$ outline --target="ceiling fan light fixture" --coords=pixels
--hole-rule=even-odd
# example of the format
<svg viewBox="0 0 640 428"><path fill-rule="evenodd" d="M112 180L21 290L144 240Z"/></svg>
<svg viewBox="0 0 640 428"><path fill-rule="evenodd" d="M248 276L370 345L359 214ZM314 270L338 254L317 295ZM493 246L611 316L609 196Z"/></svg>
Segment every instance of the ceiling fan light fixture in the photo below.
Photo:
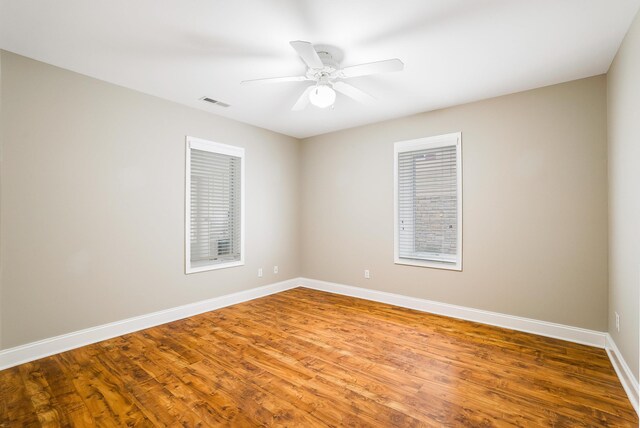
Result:
<svg viewBox="0 0 640 428"><path fill-rule="evenodd" d="M326 85L317 85L309 94L309 101L315 106L321 108L325 108L330 106L334 104L336 97L336 93L330 86Z"/></svg>

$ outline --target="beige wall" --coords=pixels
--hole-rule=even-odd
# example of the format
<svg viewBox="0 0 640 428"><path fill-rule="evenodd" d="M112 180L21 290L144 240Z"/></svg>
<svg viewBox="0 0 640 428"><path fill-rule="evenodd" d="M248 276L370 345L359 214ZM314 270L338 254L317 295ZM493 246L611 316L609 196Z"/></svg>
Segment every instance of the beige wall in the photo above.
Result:
<svg viewBox="0 0 640 428"><path fill-rule="evenodd" d="M297 140L129 90L2 51L2 171L1 182L2 346L6 348L32 341L299 276L298 189L299 144ZM186 134L246 148L246 266L184 275L184 183ZM257 267L264 267L264 278L257 278ZM278 276L271 272L275 263L281 268Z"/></svg>
<svg viewBox="0 0 640 428"><path fill-rule="evenodd" d="M299 141L4 52L1 57L1 139L4 156L0 185L1 246L0 313L2 344L5 348L71 331L291 278L299 275L603 331L607 329L606 80L601 76L348 130ZM458 272L393 265L393 142L457 131L463 132L464 198L464 271ZM184 138L186 134L247 148L247 266L184 276ZM258 266L266 269L263 279L255 277ZM372 279L363 280L362 270L371 269ZM280 275L271 274L274 263L280 265Z"/></svg>
<svg viewBox="0 0 640 428"><path fill-rule="evenodd" d="M607 283L606 84L604 75L586 79L315 137L303 141L301 171L302 201L302 275L308 277L602 331L607 330ZM463 272L393 265L393 142L447 133L462 131L463 149ZM371 269L371 280L363 279L363 269Z"/></svg>
<svg viewBox="0 0 640 428"><path fill-rule="evenodd" d="M635 376L638 380L639 371L640 251L640 14L635 19L608 73L608 129L609 151L609 261L610 268L609 283L609 331ZM616 331L615 318L616 310L620 316L620 332Z"/></svg>

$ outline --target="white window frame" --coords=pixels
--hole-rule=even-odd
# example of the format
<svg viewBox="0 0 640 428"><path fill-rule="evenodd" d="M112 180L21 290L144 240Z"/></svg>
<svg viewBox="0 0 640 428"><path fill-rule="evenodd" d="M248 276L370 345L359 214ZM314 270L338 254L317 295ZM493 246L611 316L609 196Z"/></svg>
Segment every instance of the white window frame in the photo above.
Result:
<svg viewBox="0 0 640 428"><path fill-rule="evenodd" d="M233 146L210 141L194 137L186 136L186 155L185 206L185 270L186 274L227 268L245 265L245 149L240 147ZM197 267L191 267L191 244L190 240L191 232L191 226L190 222L191 212L191 155L190 150L193 149L207 151L240 158L240 186L241 190L240 205L240 260Z"/></svg>
<svg viewBox="0 0 640 428"><path fill-rule="evenodd" d="M452 270L462 271L463 226L462 207L463 194L462 191L462 139L461 132L398 142L394 143L394 264L405 265ZM446 262L437 260L437 255L429 259L415 259L401 258L399 255L399 195L398 158L400 153L448 146L452 146L456 145L457 183L457 218L458 222L457 237L457 246L456 259L455 263Z"/></svg>

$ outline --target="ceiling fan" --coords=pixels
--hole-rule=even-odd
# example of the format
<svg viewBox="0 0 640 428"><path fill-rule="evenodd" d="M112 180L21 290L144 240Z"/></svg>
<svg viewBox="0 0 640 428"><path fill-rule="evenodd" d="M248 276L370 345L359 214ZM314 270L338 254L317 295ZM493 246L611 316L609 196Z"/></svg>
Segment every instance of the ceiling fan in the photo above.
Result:
<svg viewBox="0 0 640 428"><path fill-rule="evenodd" d="M310 81L315 83L306 88L292 108L293 111L303 110L310 103L322 109L333 105L336 98L336 91L357 101L366 104L373 102L375 98L363 91L343 81L344 79L375 74L385 72L401 71L404 67L403 62L396 58L340 68L334 57L329 50L317 47L306 41L291 41L290 44L308 67L305 75L244 80L240 84L253 84Z"/></svg>

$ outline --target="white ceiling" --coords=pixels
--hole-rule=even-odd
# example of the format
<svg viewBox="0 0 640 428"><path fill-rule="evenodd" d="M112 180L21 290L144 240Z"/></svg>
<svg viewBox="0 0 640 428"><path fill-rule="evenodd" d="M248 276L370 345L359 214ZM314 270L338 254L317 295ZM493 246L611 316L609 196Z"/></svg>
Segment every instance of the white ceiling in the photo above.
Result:
<svg viewBox="0 0 640 428"><path fill-rule="evenodd" d="M639 6L639 0L242 0L0 0L0 48L106 81L299 138L599 74L606 72ZM322 110L312 106L299 113L289 110L309 82L297 82L247 87L238 83L245 79L304 74L305 66L288 43L294 39L338 46L344 53L343 66L398 57L405 63L405 71L350 79L350 83L376 96L378 102L365 107L339 94L334 109ZM225 109L198 100L205 95L232 105Z"/></svg>

